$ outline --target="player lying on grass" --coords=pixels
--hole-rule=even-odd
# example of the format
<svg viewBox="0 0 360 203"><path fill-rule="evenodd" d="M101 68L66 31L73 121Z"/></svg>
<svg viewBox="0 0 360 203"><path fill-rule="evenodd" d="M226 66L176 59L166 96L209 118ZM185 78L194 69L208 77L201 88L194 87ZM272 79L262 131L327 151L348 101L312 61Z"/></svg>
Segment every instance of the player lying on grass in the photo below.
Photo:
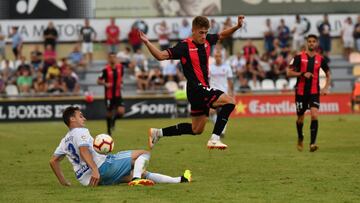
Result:
<svg viewBox="0 0 360 203"><path fill-rule="evenodd" d="M174 183L191 182L191 172L187 169L181 177L170 177L165 175L149 172L145 170L147 164L150 158L150 152L143 150L136 150L122 151L115 154L103 155L96 152L93 148L93 139L88 129L84 127L86 119L83 115L78 107L69 106L63 113L63 118L65 123L68 127L69 131L61 141L59 145L56 149L50 161L50 166L61 184L65 186L71 186L70 182L66 180L60 166L60 161L66 156L72 165L75 172L75 176L81 184L87 186L106 185L110 185L122 183L128 183L128 185L153 185L156 183Z"/></svg>

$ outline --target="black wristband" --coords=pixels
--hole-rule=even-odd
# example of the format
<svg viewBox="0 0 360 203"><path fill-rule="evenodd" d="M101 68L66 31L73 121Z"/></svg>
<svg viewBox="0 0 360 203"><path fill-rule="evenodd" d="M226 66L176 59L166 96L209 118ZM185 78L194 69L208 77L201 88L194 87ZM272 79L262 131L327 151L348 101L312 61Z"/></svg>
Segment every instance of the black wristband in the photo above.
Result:
<svg viewBox="0 0 360 203"><path fill-rule="evenodd" d="M301 72L301 75L299 76L304 76L305 74L305 72Z"/></svg>

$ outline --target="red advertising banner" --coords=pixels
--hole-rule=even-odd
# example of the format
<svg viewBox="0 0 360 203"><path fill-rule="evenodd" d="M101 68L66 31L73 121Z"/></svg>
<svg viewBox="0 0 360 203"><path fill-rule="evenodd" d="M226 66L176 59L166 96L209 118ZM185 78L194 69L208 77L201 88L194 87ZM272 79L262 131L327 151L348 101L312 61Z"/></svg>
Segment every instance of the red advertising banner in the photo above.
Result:
<svg viewBox="0 0 360 203"><path fill-rule="evenodd" d="M277 95L239 95L235 97L236 102L236 106L234 112L232 113L232 117L238 117L261 116L273 116L292 115L296 115L295 96L291 94L279 94ZM342 114L351 113L351 94L336 93L320 97L320 107L319 112L322 114Z"/></svg>

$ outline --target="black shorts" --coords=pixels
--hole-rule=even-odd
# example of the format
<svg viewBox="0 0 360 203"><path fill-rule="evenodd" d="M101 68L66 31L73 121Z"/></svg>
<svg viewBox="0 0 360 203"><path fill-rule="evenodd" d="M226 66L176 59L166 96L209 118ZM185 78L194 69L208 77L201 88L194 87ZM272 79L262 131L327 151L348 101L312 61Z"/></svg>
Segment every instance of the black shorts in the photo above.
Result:
<svg viewBox="0 0 360 203"><path fill-rule="evenodd" d="M295 98L297 115L302 115L307 111L305 110L312 108L310 107L314 107L318 109L319 109L320 105L320 99L319 94L313 94L311 95L296 95Z"/></svg>
<svg viewBox="0 0 360 203"><path fill-rule="evenodd" d="M116 97L112 99L105 99L105 102L106 108L109 112L110 111L117 108L117 107L124 106L123 99L122 97Z"/></svg>
<svg viewBox="0 0 360 203"><path fill-rule="evenodd" d="M188 100L191 105L191 116L199 116L204 115L209 116L209 109L214 107L212 105L223 93L225 93L220 90L210 88L206 88L201 86L194 87L192 86L188 86L187 89L187 96Z"/></svg>

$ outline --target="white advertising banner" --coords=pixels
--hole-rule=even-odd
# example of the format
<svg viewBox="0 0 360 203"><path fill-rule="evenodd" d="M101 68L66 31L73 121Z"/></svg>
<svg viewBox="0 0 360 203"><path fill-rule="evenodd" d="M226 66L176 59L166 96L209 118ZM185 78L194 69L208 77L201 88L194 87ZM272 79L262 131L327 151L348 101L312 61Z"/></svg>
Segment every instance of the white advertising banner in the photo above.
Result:
<svg viewBox="0 0 360 203"><path fill-rule="evenodd" d="M153 40L157 40L157 36L155 32L161 21L165 21L173 33L171 35L171 39L177 39L177 35L175 34L181 24L183 17L178 17L176 18L146 18L141 20L133 19L116 19L116 23L120 28L120 36L121 40L126 40L132 25L135 23L142 29L147 31L148 37ZM274 29L279 25L281 17L285 20L286 25L292 30L295 20L295 15L275 15L273 16L247 16L243 28L237 31L234 35L235 38L240 38L244 39L251 38L262 38L265 27L265 20L270 17ZM25 42L39 42L43 41L42 33L50 20L0 20L0 24L3 32L8 37L12 26L18 26L21 34ZM84 19L65 19L63 20L52 20L58 30L60 42L71 42L79 40L79 30L84 23ZM335 37L339 36L345 18L350 17L355 21L357 14L335 14L329 15L329 19L331 26L331 35ZM308 29L307 33L311 33L318 34L317 25L322 22L323 16L321 15L303 15L302 18L303 23ZM101 41L105 40L105 28L109 23L109 19L91 19L90 23L97 33L97 40ZM211 17L211 19L215 19L221 28L226 16L220 17ZM237 16L231 16L234 25L237 19ZM191 24L192 18L186 18Z"/></svg>

